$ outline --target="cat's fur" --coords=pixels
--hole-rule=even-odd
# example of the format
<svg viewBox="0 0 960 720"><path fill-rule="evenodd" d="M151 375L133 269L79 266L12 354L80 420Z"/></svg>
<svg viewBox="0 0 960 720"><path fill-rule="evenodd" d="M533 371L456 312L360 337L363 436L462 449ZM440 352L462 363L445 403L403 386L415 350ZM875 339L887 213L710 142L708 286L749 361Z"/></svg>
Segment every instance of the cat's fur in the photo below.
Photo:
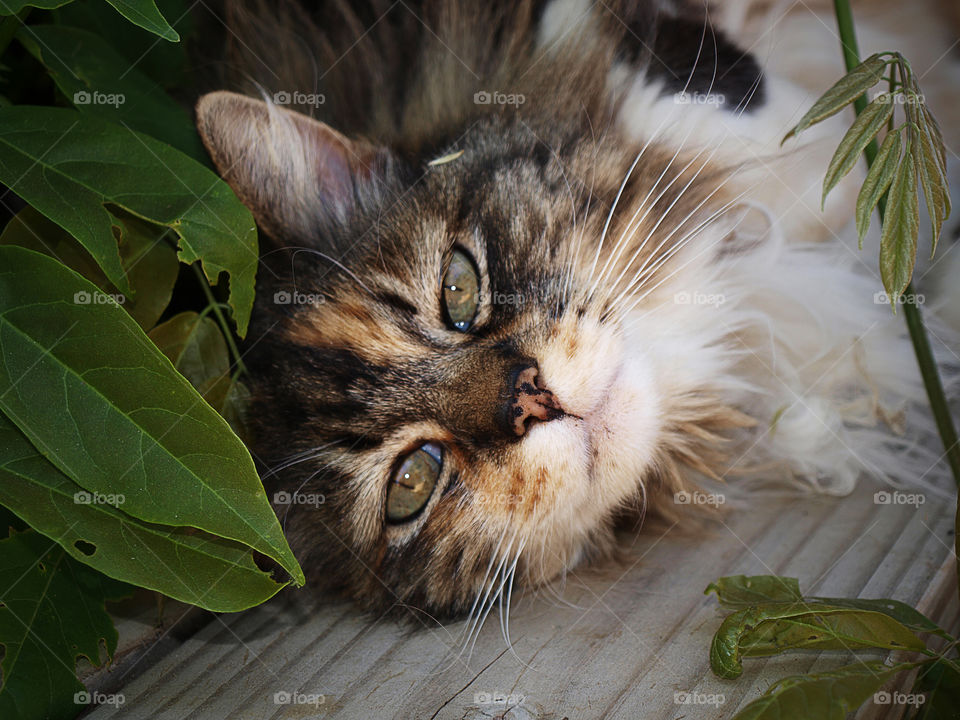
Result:
<svg viewBox="0 0 960 720"><path fill-rule="evenodd" d="M216 165L259 222L263 255L245 361L252 373L251 445L270 494L281 489L324 501L280 505L277 512L312 581L341 590L368 607L415 606L437 616L484 610L515 584L538 585L583 560L610 554L617 520L649 509L674 510L674 497L704 478L738 475L805 482L830 492L846 492L863 472L895 482L938 473L933 431L902 322L873 297L880 287L868 256L826 236L847 222L857 178L840 185L820 214L819 181L845 120L837 118L779 149L779 141L812 99L795 80L762 75L763 58L740 50L697 2L378 3L361 4L327 3L311 15L295 6L228 6L233 30L229 64L266 101L218 91L199 100L198 127ZM426 440L444 445L445 473L424 512L404 525L385 522L386 484L400 456ZM497 423L505 379L517 364L533 365L567 414L534 424L520 438ZM481 273L480 311L471 332L455 332L443 318L440 281L453 246L468 249ZM325 97L301 114L271 102L277 92ZM517 104L478 103L480 92L501 93ZM733 29L758 21L718 14Z"/></svg>

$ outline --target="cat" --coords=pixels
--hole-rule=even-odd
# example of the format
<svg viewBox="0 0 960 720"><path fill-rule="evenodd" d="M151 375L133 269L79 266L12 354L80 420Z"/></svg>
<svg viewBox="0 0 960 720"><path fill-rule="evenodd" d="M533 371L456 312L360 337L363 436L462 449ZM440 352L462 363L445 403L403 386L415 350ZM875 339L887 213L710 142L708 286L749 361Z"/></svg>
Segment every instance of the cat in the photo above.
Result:
<svg viewBox="0 0 960 720"><path fill-rule="evenodd" d="M368 609L415 608L438 619L481 614L515 589L541 586L573 566L612 555L617 525L651 512L673 515L707 478L761 478L845 494L861 476L935 484L944 472L903 320L892 315L870 258L833 237L848 223L859 180L854 173L819 209L819 182L848 119L841 115L784 144L779 142L815 97L842 73L838 46L833 71L803 82L763 70L777 59L740 46L724 26L763 38L744 2L709 11L700 2L402 2L369 2L324 4L309 13L296 4L229 4L228 68L243 81L202 96L196 107L198 129L217 169L252 212L262 233L257 299L244 357L252 390L249 443L282 524L312 583L342 593ZM943 371L951 388L956 368L944 359ZM929 317L940 337L954 337Z"/></svg>

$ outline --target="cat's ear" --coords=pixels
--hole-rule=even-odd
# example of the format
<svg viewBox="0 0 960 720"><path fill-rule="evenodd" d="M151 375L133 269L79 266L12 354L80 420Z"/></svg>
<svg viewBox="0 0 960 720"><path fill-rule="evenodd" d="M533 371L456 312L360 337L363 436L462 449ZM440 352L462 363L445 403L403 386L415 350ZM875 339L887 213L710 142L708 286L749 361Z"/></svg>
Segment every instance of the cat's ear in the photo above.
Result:
<svg viewBox="0 0 960 720"><path fill-rule="evenodd" d="M235 93L219 91L201 96L196 108L198 131L209 154L220 173L241 200L253 213L258 224L278 241L295 239L309 243L324 222L342 220L350 215L356 204L379 193L390 162L390 152L362 141L352 140L325 124L302 114Z"/></svg>

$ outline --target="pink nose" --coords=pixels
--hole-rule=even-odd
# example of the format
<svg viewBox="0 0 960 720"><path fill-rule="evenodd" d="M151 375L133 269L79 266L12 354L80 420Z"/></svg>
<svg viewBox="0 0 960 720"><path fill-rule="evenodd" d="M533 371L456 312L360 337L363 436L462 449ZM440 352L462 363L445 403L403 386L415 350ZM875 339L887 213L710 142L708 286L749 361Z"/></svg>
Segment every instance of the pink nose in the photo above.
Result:
<svg viewBox="0 0 960 720"><path fill-rule="evenodd" d="M513 395L511 400L510 413L513 429L516 435L522 436L533 421L549 421L562 417L566 414L552 393L546 388L541 386L537 368L529 366L518 374L515 382Z"/></svg>

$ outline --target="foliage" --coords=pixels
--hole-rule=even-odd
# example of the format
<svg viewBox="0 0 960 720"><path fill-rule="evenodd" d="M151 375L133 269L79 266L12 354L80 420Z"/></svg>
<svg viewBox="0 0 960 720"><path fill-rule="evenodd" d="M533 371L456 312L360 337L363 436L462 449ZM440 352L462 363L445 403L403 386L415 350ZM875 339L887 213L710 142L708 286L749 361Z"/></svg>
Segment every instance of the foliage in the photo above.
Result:
<svg viewBox="0 0 960 720"><path fill-rule="evenodd" d="M116 633L103 606L135 584L213 611L238 611L265 601L290 582L300 586L305 579L265 495L250 454L237 435L245 391L237 342L247 332L258 256L256 229L251 214L211 169L188 110L167 92L189 76L183 44L196 29L187 7L181 0L84 2L30 0L0 4L0 93L0 204L10 218L0 234L0 525L0 717L70 718L83 708L74 662L81 655L97 666L116 649Z"/></svg>
<svg viewBox="0 0 960 720"><path fill-rule="evenodd" d="M726 617L714 636L710 654L711 669L721 678L732 679L742 674L741 658L775 655L788 650L807 649L848 651L866 649L897 650L925 655L926 659L892 664L864 660L827 672L791 676L775 682L763 695L743 708L732 720L770 720L786 718L793 720L841 720L869 699L883 703L888 695L881 688L904 671L917 670L911 695L914 718L933 720L955 718L960 676L956 655L957 640L914 608L894 600L803 597L797 579L774 576L739 576L723 577L708 586L704 593L715 593L721 605L735 611ZM937 653L919 635L932 636L946 642L945 649Z"/></svg>

